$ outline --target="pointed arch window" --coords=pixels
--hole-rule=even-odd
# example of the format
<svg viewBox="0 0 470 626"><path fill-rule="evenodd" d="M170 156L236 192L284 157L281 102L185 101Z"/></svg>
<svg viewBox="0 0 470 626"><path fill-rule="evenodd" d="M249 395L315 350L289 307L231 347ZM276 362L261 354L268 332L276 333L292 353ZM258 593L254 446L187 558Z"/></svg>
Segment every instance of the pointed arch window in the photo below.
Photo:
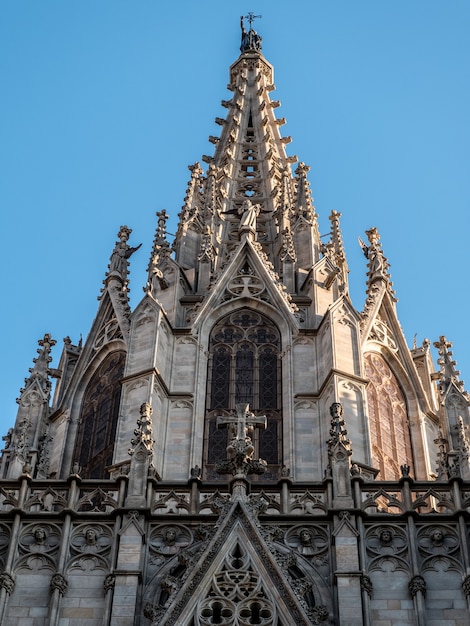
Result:
<svg viewBox="0 0 470 626"><path fill-rule="evenodd" d="M373 353L365 354L365 373L370 382L367 388L367 394L369 413L369 419L373 464L380 469L379 478L383 480L398 480L401 475L400 466L406 464L413 468L412 448L408 422L406 400L395 376L387 363L381 355Z"/></svg>
<svg viewBox="0 0 470 626"><path fill-rule="evenodd" d="M125 352L120 351L108 355L92 377L86 388L81 407L79 423L79 430L76 443L74 459L81 467L81 474L83 478L106 478L105 468L112 464L115 437L121 393L121 379L124 373L125 357Z"/></svg>
<svg viewBox="0 0 470 626"><path fill-rule="evenodd" d="M247 403L255 414L264 414L267 418L267 428L260 431L256 429L252 436L255 447L255 457L265 459L268 464L268 471L263 478L276 478L281 461L281 409L280 394L281 390L280 335L278 328L266 317L249 309L242 309L224 318L216 324L211 333L209 344L209 361L206 421L205 432L205 457L206 477L210 479L221 479L213 470L215 462L226 458L227 431L217 429L216 420L218 415L227 415L234 410L237 403Z"/></svg>

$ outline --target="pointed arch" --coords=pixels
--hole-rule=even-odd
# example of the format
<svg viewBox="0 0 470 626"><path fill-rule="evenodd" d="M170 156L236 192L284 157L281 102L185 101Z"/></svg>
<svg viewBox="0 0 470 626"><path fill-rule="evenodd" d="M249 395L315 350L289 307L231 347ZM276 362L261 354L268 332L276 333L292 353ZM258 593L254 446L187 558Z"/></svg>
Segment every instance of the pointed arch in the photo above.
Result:
<svg viewBox="0 0 470 626"><path fill-rule="evenodd" d="M122 351L114 351L106 357L91 378L84 393L80 409L79 428L74 455L74 460L81 466L81 477L86 478L104 478L106 473L105 467L112 464L115 436L117 424L121 393L121 381L124 371L126 353Z"/></svg>
<svg viewBox="0 0 470 626"><path fill-rule="evenodd" d="M205 450L204 454L206 477L216 479L213 469L216 462L226 458L226 452L228 431L217 429L216 420L218 415L227 414L235 409L236 404L242 402L249 404L252 411L265 414L267 418L267 429L252 433L256 458L263 458L268 464L267 478L270 473L277 478L277 470L280 466L282 426L281 421L281 337L279 329L273 321L263 314L250 308L241 308L221 318L212 328L209 338L208 380L206 404L205 437Z"/></svg>
<svg viewBox="0 0 470 626"><path fill-rule="evenodd" d="M370 382L367 388L367 394L371 443L373 464L380 469L379 477L383 480L397 480L401 477L400 465L409 465L413 474L413 460L411 440L408 421L408 412L405 396L395 375L386 361L381 354L369 352L364 355L365 373Z"/></svg>

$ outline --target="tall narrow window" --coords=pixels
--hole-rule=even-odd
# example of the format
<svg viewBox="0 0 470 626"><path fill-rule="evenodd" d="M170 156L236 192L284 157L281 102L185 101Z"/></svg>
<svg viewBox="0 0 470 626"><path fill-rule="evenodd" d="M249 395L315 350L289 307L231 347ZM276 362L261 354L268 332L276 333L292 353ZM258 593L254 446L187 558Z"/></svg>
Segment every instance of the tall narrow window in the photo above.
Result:
<svg viewBox="0 0 470 626"><path fill-rule="evenodd" d="M243 309L224 318L215 326L210 336L207 405L205 435L205 463L206 479L221 479L214 471L214 464L218 461L226 458L227 430L217 430L216 421L218 415L226 415L233 411L237 403L248 403L251 411L259 415L264 414L267 418L267 429L255 430L252 437L255 448L255 457L265 459L268 464L268 470L263 479L276 478L281 461L281 430L280 391L281 370L279 357L280 349L280 335L276 326L264 316L249 309Z"/></svg>
<svg viewBox="0 0 470 626"><path fill-rule="evenodd" d="M105 468L112 464L114 446L121 392L120 380L124 373L125 352L116 352L109 355L103 362L90 380L84 395L80 414L79 427L74 459L81 467L81 474L83 478L106 478Z"/></svg>
<svg viewBox="0 0 470 626"><path fill-rule="evenodd" d="M373 462L376 467L380 469L379 479L386 480L396 480L401 477L400 466L406 464L412 468L413 464L411 441L408 424L405 398L392 371L381 355L369 353L365 357L365 372L370 381L367 391L370 430Z"/></svg>

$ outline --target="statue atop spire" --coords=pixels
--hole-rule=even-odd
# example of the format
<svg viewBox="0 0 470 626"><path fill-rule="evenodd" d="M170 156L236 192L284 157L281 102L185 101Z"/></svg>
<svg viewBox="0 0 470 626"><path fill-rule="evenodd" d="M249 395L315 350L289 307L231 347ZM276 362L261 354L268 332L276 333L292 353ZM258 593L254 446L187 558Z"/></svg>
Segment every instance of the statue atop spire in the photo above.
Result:
<svg viewBox="0 0 470 626"><path fill-rule="evenodd" d="M262 38L252 27L253 20L257 18L261 18L261 15L254 15L253 12L249 12L247 16L241 16L240 20L242 33L240 49L242 53L250 51L261 52L262 46ZM246 31L244 24L244 19L248 19L249 23L249 31Z"/></svg>

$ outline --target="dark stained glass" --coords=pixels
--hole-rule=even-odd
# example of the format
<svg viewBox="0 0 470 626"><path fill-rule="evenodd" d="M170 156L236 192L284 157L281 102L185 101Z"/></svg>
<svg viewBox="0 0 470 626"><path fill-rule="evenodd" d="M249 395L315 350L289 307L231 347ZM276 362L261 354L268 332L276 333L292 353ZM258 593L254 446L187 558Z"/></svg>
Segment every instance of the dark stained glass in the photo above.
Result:
<svg viewBox="0 0 470 626"><path fill-rule="evenodd" d="M240 349L236 354L235 379L235 403L240 403L242 402L253 405L254 370L254 355L248 344L243 344Z"/></svg>
<svg viewBox="0 0 470 626"><path fill-rule="evenodd" d="M82 403L74 461L77 460L81 468L81 475L85 478L104 478L106 474L105 467L110 465L113 456L114 442L117 424L121 392L121 386L120 381L124 373L125 352L117 352L108 355L90 380L84 395Z"/></svg>
<svg viewBox="0 0 470 626"><path fill-rule="evenodd" d="M207 460L208 464L213 464L218 461L222 460L226 457L227 437L227 431L218 429L214 418L209 423L208 451Z"/></svg>
<svg viewBox="0 0 470 626"><path fill-rule="evenodd" d="M216 420L218 414L234 411L237 403L247 403L252 411L257 415L268 414L267 430L255 429L251 435L255 449L255 457L265 459L270 467L266 475L276 480L277 474L276 468L281 464L281 427L280 398L281 364L279 357L281 347L280 334L276 326L267 318L259 313L249 309L243 309L231 314L218 322L212 331L209 344L208 397L207 403L205 447L206 477L219 478L213 469L215 463L227 457L226 449L228 444L229 429L217 429Z"/></svg>
<svg viewBox="0 0 470 626"><path fill-rule="evenodd" d="M259 456L269 464L279 464L278 451L278 419L267 418L267 426L265 430L261 430L259 434Z"/></svg>
<svg viewBox="0 0 470 626"><path fill-rule="evenodd" d="M231 358L229 352L223 348L219 348L213 356L212 369L211 394L211 400L210 405L211 409L222 408L226 408L229 403L230 371L230 364Z"/></svg>

